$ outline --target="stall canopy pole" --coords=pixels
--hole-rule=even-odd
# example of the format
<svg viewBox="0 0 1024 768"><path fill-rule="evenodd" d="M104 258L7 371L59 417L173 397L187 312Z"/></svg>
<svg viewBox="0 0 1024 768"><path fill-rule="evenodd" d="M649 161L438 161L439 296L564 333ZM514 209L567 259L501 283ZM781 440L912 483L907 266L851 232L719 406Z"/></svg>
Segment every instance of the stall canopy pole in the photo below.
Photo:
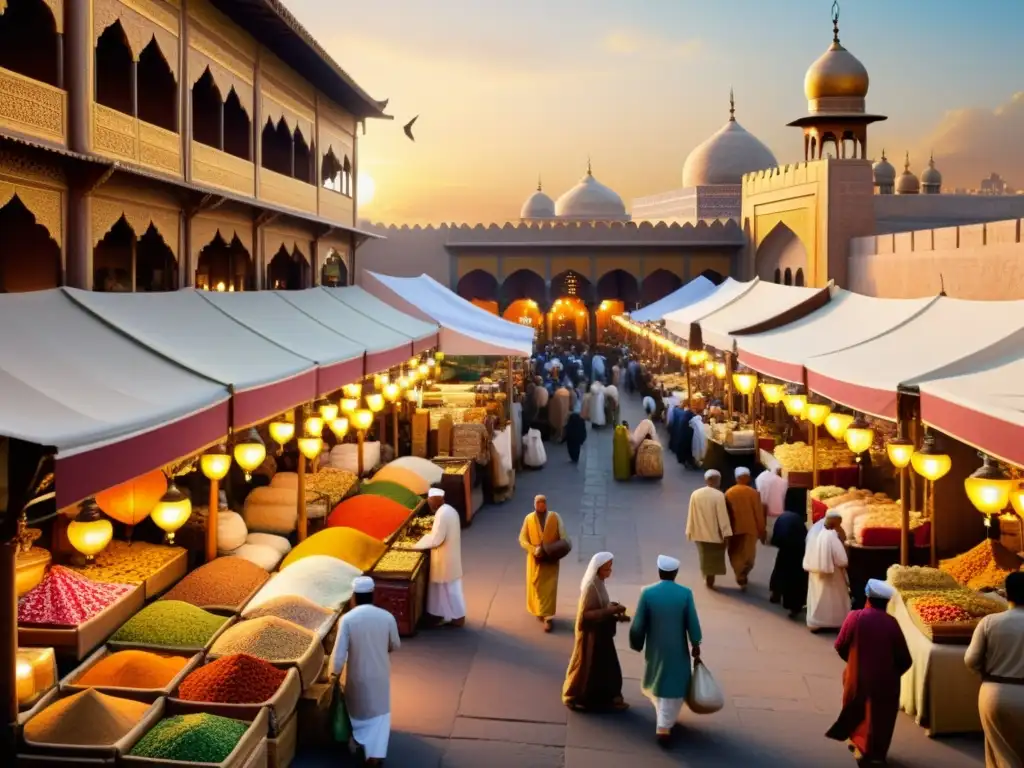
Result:
<svg viewBox="0 0 1024 768"><path fill-rule="evenodd" d="M14 765L14 749L18 718L18 702L16 678L17 655L17 608L16 585L16 559L17 543L13 541L4 541L0 546L0 664L4 665L0 673L0 697L3 701L5 727L0 750L0 757L6 755L8 759L0 760L3 764ZM10 508L5 514L12 516Z"/></svg>
<svg viewBox="0 0 1024 768"><path fill-rule="evenodd" d="M925 490L930 518L930 565L934 568L938 566L937 547L937 530L935 508L934 485L934 481L926 480Z"/></svg>
<svg viewBox="0 0 1024 768"><path fill-rule="evenodd" d="M514 388L514 379L513 372L514 358L508 355L507 362L506 402L506 417L509 423L512 421L512 408ZM575 386L575 381L572 385Z"/></svg>
<svg viewBox="0 0 1024 768"><path fill-rule="evenodd" d="M219 481L215 479L209 479L210 484L206 528L206 562L211 562L217 557L218 549L219 492Z"/></svg>
<svg viewBox="0 0 1024 768"><path fill-rule="evenodd" d="M907 480L908 468L904 466L898 470L900 483L901 529L900 548L900 565L905 566L910 565L910 514L912 501L908 493L908 484ZM897 394L897 434L901 439L908 435L913 435L913 422L916 418L910 411L910 406L916 399Z"/></svg>
<svg viewBox="0 0 1024 768"><path fill-rule="evenodd" d="M818 427L811 422L808 422L812 431L812 488L818 488L819 472L818 443Z"/></svg>
<svg viewBox="0 0 1024 768"><path fill-rule="evenodd" d="M392 405L392 419L393 441L394 457L399 458L399 410L400 406L398 402L394 402Z"/></svg>
<svg viewBox="0 0 1024 768"><path fill-rule="evenodd" d="M691 367L689 364L688 360L684 360L683 364L686 372L687 396L687 407L692 411L693 407L692 384Z"/></svg>
<svg viewBox="0 0 1024 768"><path fill-rule="evenodd" d="M725 388L725 393L726 415L731 420L733 412L732 383L733 367L732 353L726 351L725 355L726 367Z"/></svg>
<svg viewBox="0 0 1024 768"><path fill-rule="evenodd" d="M307 538L308 528L306 505L305 483L306 459L302 453L298 451L297 470L297 538L299 542L303 541ZM294 422L297 429L304 429L304 414L302 408L296 408L294 412Z"/></svg>

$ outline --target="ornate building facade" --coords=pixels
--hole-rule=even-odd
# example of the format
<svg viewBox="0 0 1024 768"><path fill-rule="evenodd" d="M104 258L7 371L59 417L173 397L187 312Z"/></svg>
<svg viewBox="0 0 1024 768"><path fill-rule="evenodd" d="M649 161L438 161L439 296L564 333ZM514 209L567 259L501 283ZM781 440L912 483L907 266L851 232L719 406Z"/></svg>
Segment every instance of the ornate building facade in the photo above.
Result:
<svg viewBox="0 0 1024 768"><path fill-rule="evenodd" d="M358 128L368 119L383 118L386 104L370 98L322 49L277 0L8 0L0 4L0 232L0 291L19 291L67 285L96 290L159 291L188 286L218 290L304 287L322 282L349 283L354 249L368 235L355 227Z"/></svg>

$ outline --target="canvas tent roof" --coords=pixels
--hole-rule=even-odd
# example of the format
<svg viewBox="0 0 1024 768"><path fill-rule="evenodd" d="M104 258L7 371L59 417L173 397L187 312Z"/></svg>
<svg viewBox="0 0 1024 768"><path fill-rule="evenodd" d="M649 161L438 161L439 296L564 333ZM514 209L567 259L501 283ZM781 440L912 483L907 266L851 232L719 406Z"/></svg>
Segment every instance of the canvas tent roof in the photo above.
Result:
<svg viewBox="0 0 1024 768"><path fill-rule="evenodd" d="M412 340L407 336L396 331L332 298L328 292L319 288L274 292L282 299L323 326L366 348L365 368L367 373L382 371L399 364L408 359L412 352Z"/></svg>
<svg viewBox="0 0 1024 768"><path fill-rule="evenodd" d="M733 351L736 338L741 334L768 330L804 316L829 303L831 287L817 288L787 286L759 280L750 289L720 309L698 320L701 333L700 343L725 351Z"/></svg>
<svg viewBox="0 0 1024 768"><path fill-rule="evenodd" d="M436 322L427 322L400 311L358 286L351 286L342 288L322 288L330 295L356 311L412 339L414 354L436 347L438 343L438 327Z"/></svg>
<svg viewBox="0 0 1024 768"><path fill-rule="evenodd" d="M711 293L699 300L685 307L666 314L664 320L667 330L673 334L684 339L689 340L692 324L723 308L749 291L760 281L756 278L748 282L740 282L728 278Z"/></svg>
<svg viewBox="0 0 1024 768"><path fill-rule="evenodd" d="M17 331L0 333L0 434L56 449L56 487L58 508L63 508L100 491L212 444L228 433L228 388L158 355L102 322L70 299L61 289L0 295L0 325Z"/></svg>
<svg viewBox="0 0 1024 768"><path fill-rule="evenodd" d="M235 292L216 292L202 291L197 294L243 325L276 344L318 364L317 377L317 394L324 395L339 389L344 385L361 380L364 374L364 346L327 328L271 291Z"/></svg>
<svg viewBox="0 0 1024 768"><path fill-rule="evenodd" d="M698 301L711 294L717 287L712 281L702 275L700 275L666 296L630 314L630 319L636 322L655 322L660 321L669 313L683 308Z"/></svg>
<svg viewBox="0 0 1024 768"><path fill-rule="evenodd" d="M1018 331L999 342L957 362L918 384L922 420L933 427L1004 461L1024 467L1024 331Z"/></svg>
<svg viewBox="0 0 1024 768"><path fill-rule="evenodd" d="M828 304L801 318L778 328L761 333L741 336L736 339L739 362L766 375L796 383L805 383L805 362L813 357L838 351L860 344L887 332L909 319L935 301L936 297L913 299L877 299L837 288Z"/></svg>
<svg viewBox="0 0 1024 768"><path fill-rule="evenodd" d="M810 389L848 407L891 420L895 418L898 387L912 387L933 378L948 366L1002 341L1024 328L1024 301L969 301L940 296L923 310L890 331L853 347L806 360L807 382Z"/></svg>
<svg viewBox="0 0 1024 768"><path fill-rule="evenodd" d="M105 293L63 288L64 292L78 304L153 351L195 372L232 388L232 426L237 429L254 424L316 397L316 366L244 326L205 300L193 288L163 293Z"/></svg>
<svg viewBox="0 0 1024 768"><path fill-rule="evenodd" d="M366 288L384 301L413 316L436 322L441 326L439 344L441 350L452 355L499 355L528 356L532 354L534 330L502 319L462 298L426 274L415 277L394 277L366 271Z"/></svg>

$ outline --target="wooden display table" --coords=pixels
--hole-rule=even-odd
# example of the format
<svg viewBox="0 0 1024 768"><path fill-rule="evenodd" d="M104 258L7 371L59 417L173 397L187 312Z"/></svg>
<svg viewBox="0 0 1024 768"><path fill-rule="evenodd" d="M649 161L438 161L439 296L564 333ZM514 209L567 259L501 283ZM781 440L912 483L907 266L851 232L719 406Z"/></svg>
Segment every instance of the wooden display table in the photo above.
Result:
<svg viewBox="0 0 1024 768"><path fill-rule="evenodd" d="M445 501L457 510L463 528L471 525L473 517L483 502L483 494L477 479L477 466L472 460L463 458L435 457L432 462L446 470L439 485L445 492Z"/></svg>
<svg viewBox="0 0 1024 768"><path fill-rule="evenodd" d="M397 574L379 573L373 570L370 574L374 580L374 604L392 614L396 619L400 636L405 637L414 636L417 632L419 623L424 613L429 569L429 553L426 553L412 573L406 576Z"/></svg>

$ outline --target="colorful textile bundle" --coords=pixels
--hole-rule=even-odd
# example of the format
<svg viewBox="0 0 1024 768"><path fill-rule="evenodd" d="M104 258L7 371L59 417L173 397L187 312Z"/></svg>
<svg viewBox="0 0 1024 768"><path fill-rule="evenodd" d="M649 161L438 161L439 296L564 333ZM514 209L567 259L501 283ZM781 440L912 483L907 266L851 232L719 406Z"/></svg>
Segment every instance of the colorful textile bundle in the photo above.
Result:
<svg viewBox="0 0 1024 768"><path fill-rule="evenodd" d="M60 566L54 566L40 584L23 596L18 603L18 623L26 625L41 625L71 627L78 626L101 612L135 588L131 585L97 582L85 577L70 569Z"/></svg>

